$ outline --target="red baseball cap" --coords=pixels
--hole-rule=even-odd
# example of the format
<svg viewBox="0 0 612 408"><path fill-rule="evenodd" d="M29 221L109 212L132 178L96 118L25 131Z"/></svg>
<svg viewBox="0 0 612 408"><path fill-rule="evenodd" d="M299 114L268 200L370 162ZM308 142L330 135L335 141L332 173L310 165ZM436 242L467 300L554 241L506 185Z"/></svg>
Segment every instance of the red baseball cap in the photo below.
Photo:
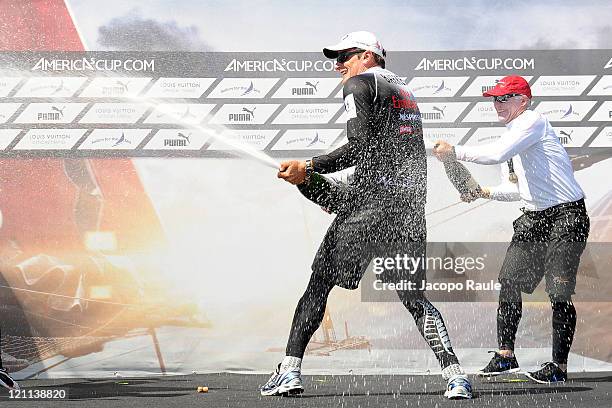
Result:
<svg viewBox="0 0 612 408"><path fill-rule="evenodd" d="M507 76L496 82L496 86L489 90L483 93L483 97L500 96L510 94L520 94L532 98L531 90L529 85L527 81L520 76Z"/></svg>

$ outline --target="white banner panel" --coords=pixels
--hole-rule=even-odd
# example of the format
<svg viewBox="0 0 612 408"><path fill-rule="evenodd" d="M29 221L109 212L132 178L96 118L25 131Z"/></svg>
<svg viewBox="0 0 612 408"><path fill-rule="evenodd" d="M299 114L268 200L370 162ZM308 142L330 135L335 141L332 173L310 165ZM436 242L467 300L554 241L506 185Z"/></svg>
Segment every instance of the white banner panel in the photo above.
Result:
<svg viewBox="0 0 612 408"><path fill-rule="evenodd" d="M596 75L569 75L565 76L542 76L537 79L531 87L533 97L534 96L576 96L581 95L584 91L592 82L595 79Z"/></svg>
<svg viewBox="0 0 612 408"><path fill-rule="evenodd" d="M603 96L612 96L612 75L604 75L595 85L588 93L588 95Z"/></svg>
<svg viewBox="0 0 612 408"><path fill-rule="evenodd" d="M612 126L608 126L603 128L590 145L592 147L612 147Z"/></svg>
<svg viewBox="0 0 612 408"><path fill-rule="evenodd" d="M319 104L288 104L273 121L274 124L323 124L328 123L335 114L341 109L345 110L343 104L339 103L321 103Z"/></svg>
<svg viewBox="0 0 612 408"><path fill-rule="evenodd" d="M605 101L595 112L589 119L589 121L605 121L609 122L612 121L612 101Z"/></svg>
<svg viewBox="0 0 612 408"><path fill-rule="evenodd" d="M595 101L582 101L574 100L572 101L544 101L538 104L535 110L548 118L551 122L582 121L590 111L596 103Z"/></svg>
<svg viewBox="0 0 612 408"><path fill-rule="evenodd" d="M327 98L337 88L340 83L340 80L335 78L287 78L272 96L272 98Z"/></svg>
<svg viewBox="0 0 612 408"><path fill-rule="evenodd" d="M206 142L210 139L210 135L206 133L195 130L187 129L161 129L156 132L148 143L144 147L144 149L171 150L200 150Z"/></svg>
<svg viewBox="0 0 612 408"><path fill-rule="evenodd" d="M96 103L91 107L80 121L82 123L118 124L120 123L131 124L137 122L149 108L149 105L134 103Z"/></svg>
<svg viewBox="0 0 612 408"><path fill-rule="evenodd" d="M310 129L296 130L290 129L285 132L275 144L272 148L272 150L307 150L315 148L320 149L326 149L332 146L343 130L337 129Z"/></svg>
<svg viewBox="0 0 612 408"><path fill-rule="evenodd" d="M21 129L0 129L0 149L6 149L15 139L22 131Z"/></svg>
<svg viewBox="0 0 612 408"><path fill-rule="evenodd" d="M17 77L0 77L0 97L6 97L15 87L21 80L23 78Z"/></svg>
<svg viewBox="0 0 612 408"><path fill-rule="evenodd" d="M174 104L163 103L155 106L151 113L146 118L143 123L158 124L168 124L185 125L201 123L210 113L216 106L215 104L176 103Z"/></svg>
<svg viewBox="0 0 612 408"><path fill-rule="evenodd" d="M423 129L425 147L429 149L433 148L436 141L440 140L444 140L453 145L457 145L465 136L469 132L470 128L427 128L429 127Z"/></svg>
<svg viewBox="0 0 612 408"><path fill-rule="evenodd" d="M454 123L469 104L469 102L450 102L442 101L438 103L420 103L418 104L423 123Z"/></svg>
<svg viewBox="0 0 612 408"><path fill-rule="evenodd" d="M227 129L221 132L221 138L212 138L208 150L227 150L232 151L239 150L230 142L233 142L246 145L257 150L264 150L276 136L279 132L279 130L249 130ZM229 138L230 144L223 142Z"/></svg>
<svg viewBox="0 0 612 408"><path fill-rule="evenodd" d="M492 101L488 101L484 102L478 102L469 112L463 119L462 122L487 122L494 123L498 122L498 116Z"/></svg>
<svg viewBox="0 0 612 408"><path fill-rule="evenodd" d="M15 95L17 97L52 97L56 98L65 97L72 97L81 86L83 84L87 81L87 77L82 76L80 77L32 77L27 80L25 84L21 86Z"/></svg>
<svg viewBox="0 0 612 408"><path fill-rule="evenodd" d="M107 97L134 97L138 96L151 80L151 78L131 77L103 77L99 78L94 78L79 95L79 97L96 97L100 98Z"/></svg>
<svg viewBox="0 0 612 408"><path fill-rule="evenodd" d="M265 97L273 86L278 82L279 78L224 78L212 91L207 97L210 98L246 98L261 98Z"/></svg>
<svg viewBox="0 0 612 408"><path fill-rule="evenodd" d="M455 96L459 90L467 81L470 78L466 76L461 76L457 77L414 77L409 81L408 86L416 97L425 97L446 98Z"/></svg>
<svg viewBox="0 0 612 408"><path fill-rule="evenodd" d="M222 124L264 124L278 108L279 104L225 104L227 105L222 105L211 120L211 123Z"/></svg>
<svg viewBox="0 0 612 408"><path fill-rule="evenodd" d="M152 129L95 129L79 147L80 150L130 150L135 149L150 132Z"/></svg>
<svg viewBox="0 0 612 408"><path fill-rule="evenodd" d="M0 123L4 123L8 121L19 108L22 104L20 103L0 103Z"/></svg>
<svg viewBox="0 0 612 408"><path fill-rule="evenodd" d="M31 129L21 139L14 148L16 150L70 150L74 145L85 133L88 129Z"/></svg>
<svg viewBox="0 0 612 408"><path fill-rule="evenodd" d="M159 78L147 92L145 96L149 98L183 98L187 99L192 98L200 98L212 84L215 80L215 78Z"/></svg>
<svg viewBox="0 0 612 408"><path fill-rule="evenodd" d="M79 114L84 110L88 103L30 103L24 110L15 120L15 123L32 123L36 124L51 123L72 123Z"/></svg>
<svg viewBox="0 0 612 408"><path fill-rule="evenodd" d="M472 135L465 144L468 145L478 145L492 143L499 139L506 131L506 127L496 127L492 128L478 128Z"/></svg>
<svg viewBox="0 0 612 408"><path fill-rule="evenodd" d="M593 134L596 131L597 127L573 127L555 126L554 128L557 135L560 141L564 146L569 147L582 147L585 143Z"/></svg>

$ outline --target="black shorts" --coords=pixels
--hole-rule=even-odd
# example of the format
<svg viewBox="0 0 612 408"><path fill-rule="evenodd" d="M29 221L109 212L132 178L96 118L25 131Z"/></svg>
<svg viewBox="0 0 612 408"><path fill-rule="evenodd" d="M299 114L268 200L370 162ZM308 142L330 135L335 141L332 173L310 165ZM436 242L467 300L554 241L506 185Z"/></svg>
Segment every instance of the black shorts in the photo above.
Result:
<svg viewBox="0 0 612 408"><path fill-rule="evenodd" d="M576 277L581 255L586 245L590 227L590 223L583 199L574 202L561 204L541 211L527 211L513 223L514 234L502 266L499 277L500 282L518 286L525 293L532 293L544 276L546 280L546 292L550 295L567 297L575 293Z"/></svg>
<svg viewBox="0 0 612 408"><path fill-rule="evenodd" d="M422 205L405 206L400 210L395 206L382 205L378 202L372 201L363 205L358 209L345 213L340 212L330 226L318 250L312 265L313 273L338 286L348 289L356 289L368 266L375 257L392 257L399 253L417 257L424 257L426 232L424 209ZM383 277L385 281L400 281L407 278L418 282L425 279L425 268L404 277L402 273L391 271Z"/></svg>

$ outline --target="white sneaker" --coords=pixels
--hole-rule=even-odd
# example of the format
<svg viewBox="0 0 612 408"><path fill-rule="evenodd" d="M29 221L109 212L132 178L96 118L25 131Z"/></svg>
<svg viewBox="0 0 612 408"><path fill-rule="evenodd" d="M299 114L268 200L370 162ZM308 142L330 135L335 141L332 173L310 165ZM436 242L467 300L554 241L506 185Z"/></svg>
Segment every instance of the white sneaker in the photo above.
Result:
<svg viewBox="0 0 612 408"><path fill-rule="evenodd" d="M279 364L270 378L265 385L260 388L261 396L288 395L299 394L304 391L301 378L300 370L280 371L280 364Z"/></svg>
<svg viewBox="0 0 612 408"><path fill-rule="evenodd" d="M459 374L451 377L448 381L447 386L447 390L444 395L450 399L472 399L472 389L471 384L466 375Z"/></svg>

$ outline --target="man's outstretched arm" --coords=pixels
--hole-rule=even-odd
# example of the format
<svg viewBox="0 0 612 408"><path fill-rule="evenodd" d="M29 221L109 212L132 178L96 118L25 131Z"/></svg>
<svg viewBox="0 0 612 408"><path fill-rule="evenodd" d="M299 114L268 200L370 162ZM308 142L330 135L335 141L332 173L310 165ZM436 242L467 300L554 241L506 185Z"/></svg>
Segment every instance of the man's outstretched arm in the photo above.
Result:
<svg viewBox="0 0 612 408"><path fill-rule="evenodd" d="M370 137L371 127L369 123L372 112L372 99L371 78L364 76L351 77L344 86L344 102L347 119L347 132L348 142L329 153L315 157L311 160L312 170L322 174L336 172L356 165L358 154L358 148ZM307 161L290 160L282 163L277 176L293 184L302 184L306 177Z"/></svg>

